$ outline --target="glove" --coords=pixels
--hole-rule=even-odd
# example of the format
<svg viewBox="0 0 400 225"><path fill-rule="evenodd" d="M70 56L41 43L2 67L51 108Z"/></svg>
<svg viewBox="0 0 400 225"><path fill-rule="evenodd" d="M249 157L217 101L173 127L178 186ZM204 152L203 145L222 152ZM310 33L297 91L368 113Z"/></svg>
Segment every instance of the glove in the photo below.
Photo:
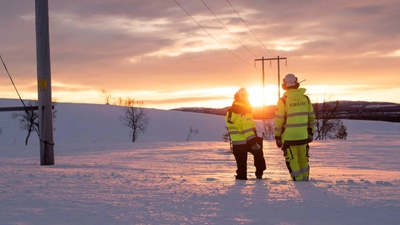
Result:
<svg viewBox="0 0 400 225"><path fill-rule="evenodd" d="M282 141L280 136L275 136L276 144L277 147L280 148L282 147Z"/></svg>
<svg viewBox="0 0 400 225"><path fill-rule="evenodd" d="M311 128L307 128L308 134L308 141L309 143L313 141L313 137L314 133L313 135L312 130Z"/></svg>
<svg viewBox="0 0 400 225"><path fill-rule="evenodd" d="M251 148L253 150L261 150L261 146L258 144L256 143L252 145Z"/></svg>
<svg viewBox="0 0 400 225"><path fill-rule="evenodd" d="M308 137L308 141L309 143L313 141L313 134L309 134Z"/></svg>

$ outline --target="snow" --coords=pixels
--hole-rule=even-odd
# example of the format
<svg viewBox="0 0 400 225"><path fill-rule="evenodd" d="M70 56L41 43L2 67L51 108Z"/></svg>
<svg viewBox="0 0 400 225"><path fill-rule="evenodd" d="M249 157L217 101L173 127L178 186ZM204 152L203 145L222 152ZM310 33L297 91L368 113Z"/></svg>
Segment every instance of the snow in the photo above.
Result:
<svg viewBox="0 0 400 225"><path fill-rule="evenodd" d="M234 181L236 166L233 155L227 152L229 144L222 141L222 135L225 131L223 117L196 113L151 109L146 109L151 118L147 132L141 135L135 143L130 142L129 129L123 126L119 119L123 112L121 107L104 105L57 103L56 107L58 114L54 124L55 156L55 166L40 166L38 140L36 134L31 135L28 146L23 145L26 133L20 130L16 121L11 118L11 112L0 112L0 193L0 225L85 224L278 224L284 225L357 224L367 225L378 224L400 224L400 162L400 123L342 120L348 129L348 140L315 141L311 143L311 180L307 182L294 182L290 180L282 154L273 141L264 141L264 152L267 164L267 170L263 180L254 180L253 156L248 156L248 181ZM21 106L17 101L0 99L1 107ZM190 127L200 130L186 142Z"/></svg>

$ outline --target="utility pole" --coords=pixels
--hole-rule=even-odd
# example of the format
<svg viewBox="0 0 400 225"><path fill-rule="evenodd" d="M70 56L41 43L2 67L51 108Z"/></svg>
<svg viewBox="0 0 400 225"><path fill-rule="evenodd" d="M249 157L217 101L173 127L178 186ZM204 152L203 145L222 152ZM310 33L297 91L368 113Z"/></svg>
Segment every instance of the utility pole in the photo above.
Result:
<svg viewBox="0 0 400 225"><path fill-rule="evenodd" d="M38 92L39 128L40 150L40 161L41 165L54 165L54 152L53 129L53 122L51 82L50 52L49 33L48 0L35 0L36 47L37 65Z"/></svg>
<svg viewBox="0 0 400 225"><path fill-rule="evenodd" d="M265 87L264 80L265 80L264 67L264 61L268 60L271 61L273 60L277 60L278 64L278 100L280 97L280 60L287 60L287 58L286 57L280 58L279 56L276 58L266 58L262 57L262 59L255 59L255 61L262 61L262 65L263 83L263 110L265 105L264 101L265 95L264 91Z"/></svg>
<svg viewBox="0 0 400 225"><path fill-rule="evenodd" d="M264 67L264 57L261 58L263 59L255 59L255 63L257 61L262 61L262 106L263 106L262 110L264 110L265 106L265 82Z"/></svg>

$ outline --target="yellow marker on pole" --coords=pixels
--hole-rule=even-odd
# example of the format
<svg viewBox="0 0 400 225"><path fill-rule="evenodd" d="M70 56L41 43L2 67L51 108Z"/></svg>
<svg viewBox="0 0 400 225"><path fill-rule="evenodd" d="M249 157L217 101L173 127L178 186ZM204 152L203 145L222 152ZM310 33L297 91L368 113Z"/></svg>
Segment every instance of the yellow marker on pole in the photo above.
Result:
<svg viewBox="0 0 400 225"><path fill-rule="evenodd" d="M48 83L47 79L39 79L38 82L38 89L40 90L44 90L48 88Z"/></svg>

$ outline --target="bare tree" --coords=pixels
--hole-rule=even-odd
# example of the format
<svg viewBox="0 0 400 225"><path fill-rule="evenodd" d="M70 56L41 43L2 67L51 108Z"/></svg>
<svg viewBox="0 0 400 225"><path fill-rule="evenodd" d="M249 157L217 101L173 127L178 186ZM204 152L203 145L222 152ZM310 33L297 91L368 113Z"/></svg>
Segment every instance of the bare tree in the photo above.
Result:
<svg viewBox="0 0 400 225"><path fill-rule="evenodd" d="M263 138L266 140L273 140L274 138L274 129L275 129L273 120L267 120L269 121L263 120Z"/></svg>
<svg viewBox="0 0 400 225"><path fill-rule="evenodd" d="M124 115L120 117L120 122L121 120L122 124L132 129L131 138L132 142L135 142L140 134L145 132L145 131L150 120L150 118L147 114L146 110L143 107L143 101L135 101L134 99L126 98L124 104Z"/></svg>
<svg viewBox="0 0 400 225"><path fill-rule="evenodd" d="M28 143L29 138L32 132L34 131L38 132L39 128L38 117L38 112L34 110L25 110L24 112L14 113L12 114L12 118L15 119L19 118L18 119L20 126L21 129L27 131L27 135L25 139L25 145L29 144ZM36 106L38 102L33 101L29 101L27 105L30 106Z"/></svg>
<svg viewBox="0 0 400 225"><path fill-rule="evenodd" d="M335 135L335 139L347 139L347 135L348 135L347 131L347 127L344 125L342 121L340 121L337 125L337 131Z"/></svg>
<svg viewBox="0 0 400 225"><path fill-rule="evenodd" d="M224 142L229 142L229 150L227 152L233 153L233 149L232 142L230 136L229 131L227 126L225 126L225 129L228 131L222 135Z"/></svg>
<svg viewBox="0 0 400 225"><path fill-rule="evenodd" d="M101 90L104 96L106 103L106 105L109 105L110 103L111 98L112 100L112 94L107 91L108 90L103 89Z"/></svg>
<svg viewBox="0 0 400 225"><path fill-rule="evenodd" d="M117 102L115 104L119 106L123 106L125 101L124 100L122 97L118 97L117 100Z"/></svg>
<svg viewBox="0 0 400 225"><path fill-rule="evenodd" d="M25 130L28 132L27 135L25 139L25 145L28 145L28 143L31 133L35 131L39 136L39 120L38 111L36 110L25 110L25 111L17 113L13 113L11 117L14 119L18 119L20 126L21 130ZM32 101L32 100L27 103L27 106L37 106L39 102L35 101ZM53 110L53 120L56 118L57 110Z"/></svg>
<svg viewBox="0 0 400 225"><path fill-rule="evenodd" d="M324 101L320 105L317 101L314 105L314 112L316 117L315 122L315 126L316 140L325 140L329 137L330 138L336 138L336 133L340 127L342 130L346 128L340 119L337 119L339 107L340 107L339 101L327 102L324 95ZM344 133L341 134L344 135ZM346 135L347 137L347 132Z"/></svg>
<svg viewBox="0 0 400 225"><path fill-rule="evenodd" d="M190 140L191 134L194 134L192 133L197 134L199 133L199 130L197 129L193 129L190 125L189 130L189 132L187 136L186 141L187 142Z"/></svg>

